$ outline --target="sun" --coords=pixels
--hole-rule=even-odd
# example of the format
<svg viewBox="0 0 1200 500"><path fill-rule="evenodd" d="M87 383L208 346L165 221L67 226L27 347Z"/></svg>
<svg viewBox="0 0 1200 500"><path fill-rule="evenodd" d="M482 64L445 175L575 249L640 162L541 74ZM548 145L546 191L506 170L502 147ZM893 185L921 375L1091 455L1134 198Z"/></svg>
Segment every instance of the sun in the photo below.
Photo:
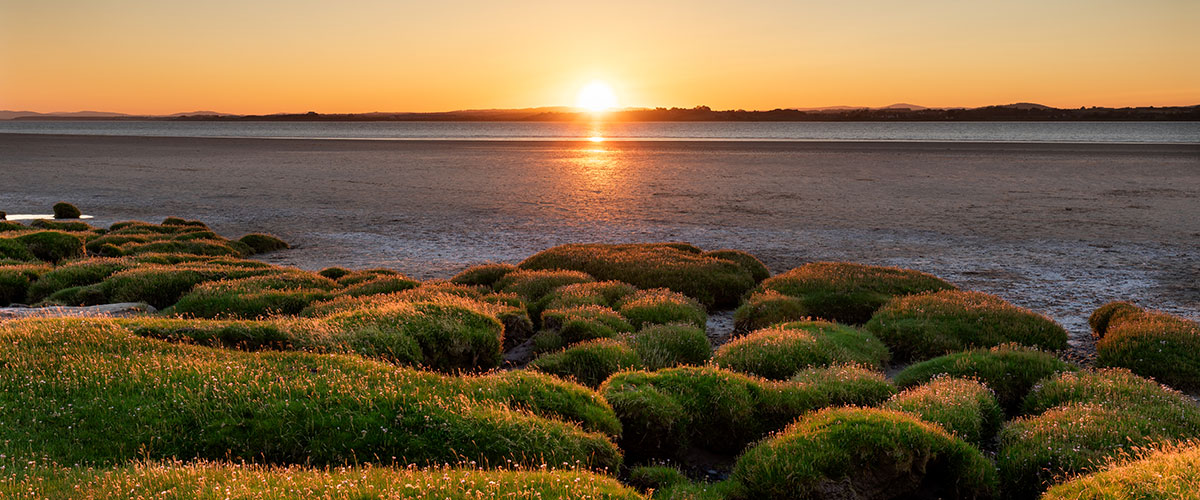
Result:
<svg viewBox="0 0 1200 500"><path fill-rule="evenodd" d="M590 83L581 89L578 94L576 104L577 107L591 112L603 112L617 107L617 99L615 94L610 86L604 82L600 81L595 81Z"/></svg>

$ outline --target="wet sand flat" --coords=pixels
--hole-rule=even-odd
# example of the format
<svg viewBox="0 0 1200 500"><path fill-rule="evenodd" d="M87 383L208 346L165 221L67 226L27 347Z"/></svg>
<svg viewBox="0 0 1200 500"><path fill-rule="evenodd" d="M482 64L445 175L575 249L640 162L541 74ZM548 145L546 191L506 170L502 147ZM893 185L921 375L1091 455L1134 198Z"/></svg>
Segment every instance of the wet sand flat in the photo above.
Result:
<svg viewBox="0 0 1200 500"><path fill-rule="evenodd" d="M733 247L756 253L777 273L812 260L845 260L917 268L1052 316L1071 330L1075 344L1087 344L1085 316L1100 303L1123 298L1200 320L1200 145L991 144L981 143L568 142L307 140L111 137L0 134L0 209L11 213L42 212L59 200L75 202L100 225L126 219L158 220L169 215L205 220L219 233L235 237L247 232L273 232L297 246L266 259L303 268L389 266L419 278L447 277L467 265L485 261L515 261L550 246L567 242L688 241L705 248Z"/></svg>

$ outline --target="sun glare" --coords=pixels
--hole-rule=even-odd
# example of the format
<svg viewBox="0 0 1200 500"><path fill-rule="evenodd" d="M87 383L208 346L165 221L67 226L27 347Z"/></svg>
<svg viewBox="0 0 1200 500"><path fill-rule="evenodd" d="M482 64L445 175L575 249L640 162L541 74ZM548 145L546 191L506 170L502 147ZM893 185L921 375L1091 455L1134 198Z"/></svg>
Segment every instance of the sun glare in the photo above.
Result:
<svg viewBox="0 0 1200 500"><path fill-rule="evenodd" d="M592 112L601 112L609 110L617 106L617 98L610 86L603 82L599 81L595 81L582 88L577 97L576 107Z"/></svg>

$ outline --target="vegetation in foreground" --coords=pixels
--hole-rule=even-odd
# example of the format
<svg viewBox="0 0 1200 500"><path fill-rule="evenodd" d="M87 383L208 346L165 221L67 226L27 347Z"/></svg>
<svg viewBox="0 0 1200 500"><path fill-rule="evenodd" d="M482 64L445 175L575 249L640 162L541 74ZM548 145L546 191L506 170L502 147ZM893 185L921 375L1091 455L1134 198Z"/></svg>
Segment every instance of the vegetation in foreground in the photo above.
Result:
<svg viewBox="0 0 1200 500"><path fill-rule="evenodd" d="M1042 498L1048 500L1200 500L1200 442L1192 442L1154 448L1145 452L1137 453L1127 459L1119 459L1105 465L1098 471L1050 488Z"/></svg>
<svg viewBox="0 0 1200 500"><path fill-rule="evenodd" d="M1177 388L1188 390L1200 390L1200 325L1193 321L1161 312L1147 311L1122 301L1102 306L1089 319L1098 338L1096 366L1126 368L1140 375L1150 377Z"/></svg>
<svg viewBox="0 0 1200 500"><path fill-rule="evenodd" d="M1027 393L1040 381L1061 372L1076 371L1074 366L1057 358L1051 353L1013 344L1005 344L996 347L976 349L949 354L910 365L893 378L898 387L906 388L922 384L940 376L946 376L975 379L983 383L993 391L1009 415L1016 415Z"/></svg>
<svg viewBox="0 0 1200 500"><path fill-rule="evenodd" d="M865 331L825 321L798 321L759 330L731 341L718 348L713 357L714 363L725 368L770 379L783 380L806 368L851 363L882 368L890 356L887 348L871 334Z"/></svg>

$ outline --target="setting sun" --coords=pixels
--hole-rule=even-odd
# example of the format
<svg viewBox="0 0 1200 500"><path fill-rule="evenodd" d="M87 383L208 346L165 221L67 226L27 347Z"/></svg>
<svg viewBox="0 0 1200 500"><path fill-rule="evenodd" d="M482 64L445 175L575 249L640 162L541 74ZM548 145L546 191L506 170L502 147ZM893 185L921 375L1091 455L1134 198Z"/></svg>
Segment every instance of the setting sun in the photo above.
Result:
<svg viewBox="0 0 1200 500"><path fill-rule="evenodd" d="M593 112L600 112L609 110L617 106L617 98L610 86L603 82L599 81L595 81L582 88L577 97L576 106L585 110Z"/></svg>

